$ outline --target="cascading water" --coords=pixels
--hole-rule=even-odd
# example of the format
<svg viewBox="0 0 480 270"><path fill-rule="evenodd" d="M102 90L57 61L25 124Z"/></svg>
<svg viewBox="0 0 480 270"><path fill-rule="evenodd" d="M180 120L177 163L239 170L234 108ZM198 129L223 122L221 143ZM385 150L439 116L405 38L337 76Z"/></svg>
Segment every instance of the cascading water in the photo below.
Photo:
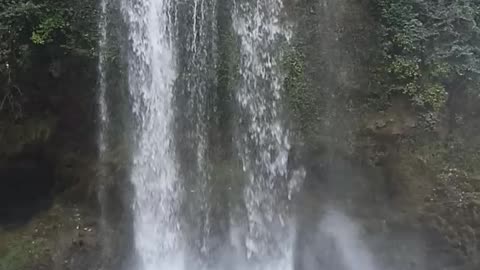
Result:
<svg viewBox="0 0 480 270"><path fill-rule="evenodd" d="M98 159L101 165L99 167L99 175L106 176L105 168L103 166L107 149L107 143L106 136L109 124L107 103L106 99L107 85L106 62L107 46L107 0L102 0L100 3L100 12L99 31L100 35L98 48L99 52L98 66L97 68L99 76L98 85L98 114L99 112L98 121L98 133L97 137ZM105 202L106 192L104 184L100 184L99 187L98 198L101 203L101 211L104 216L106 211ZM103 231L105 231L106 225L105 219L101 218L101 224Z"/></svg>
<svg viewBox="0 0 480 270"><path fill-rule="evenodd" d="M174 46L172 9L173 3L168 0L138 0L128 1L124 0L122 4L122 8L129 30L130 51L128 56L129 68L129 89L133 105L133 111L137 121L135 145L131 178L134 188L134 237L137 256L139 261L137 269L147 270L170 269L182 269L183 259L183 243L180 228L179 208L182 194L175 161L175 151L173 143L172 121L173 117L173 87L176 76L176 67Z"/></svg>
<svg viewBox="0 0 480 270"><path fill-rule="evenodd" d="M288 41L289 33L280 22L280 17L283 7L281 0L259 0L257 1L235 1L233 12L233 27L240 40L240 82L236 94L239 110L240 127L237 131L237 147L248 180L244 192L244 199L247 212L248 226L245 242L248 258L259 262L258 267L262 269L292 269L292 241L285 210L284 202L288 197L286 192L287 186L287 164L289 147L288 134L282 122L280 115L280 104L283 76L279 69L280 47L284 41Z"/></svg>
<svg viewBox="0 0 480 270"><path fill-rule="evenodd" d="M281 22L283 5L281 0L257 0L247 1L235 0L231 6L233 29L237 39L239 52L238 71L240 76L233 90L237 107L233 118L238 121L234 137L236 152L242 163L246 180L243 186L243 206L233 205L223 206L223 200L215 201L216 207L226 207L220 219L230 220L231 243L216 244L217 251L209 251L210 242L218 234L229 234L221 230L212 230L218 220L210 220L210 200L216 197L211 190L228 190L229 187L213 188L216 183L210 182L209 170L217 164L209 164L209 115L217 113L209 104L209 94L216 86L217 6L217 1L195 0L188 2L169 0L122 0L121 8L128 31L128 88L135 122L130 180L133 185L133 233L135 245L135 264L131 270L225 269L221 265L228 265L234 269L279 270L294 270L293 249L295 245L293 219L289 212L291 192L300 186L306 171L296 171L289 180L287 166L290 147L288 132L282 118L281 96L284 76L280 68L283 44L288 43L290 32ZM344 267L349 270L375 270L370 254L364 252L351 221L339 215L327 215L320 227L319 235L327 236L336 247ZM98 143L101 155L106 151L106 130L109 124L106 98L107 0L101 2L99 74L99 110L100 132ZM218 246L233 247L234 251L218 252ZM246 215L239 213L229 207L245 208ZM223 260L229 263L213 261L208 260Z"/></svg>
<svg viewBox="0 0 480 270"><path fill-rule="evenodd" d="M107 89L106 75L105 66L106 68L107 34L107 0L102 0L100 4L101 18L100 17L99 28L100 37L99 40L99 59L98 63L99 83L98 87L99 91L98 95L99 117L99 128L97 144L99 149L100 157L101 159L106 149L105 132L108 127L107 105L106 102L106 87Z"/></svg>
<svg viewBox="0 0 480 270"><path fill-rule="evenodd" d="M208 166L208 124L209 120L208 103L208 89L215 84L210 72L214 69L215 19L216 5L215 1L199 0L194 0L188 5L184 5L177 1L176 30L176 37L178 41L178 61L179 75L176 82L175 104L176 108L176 141L182 180L188 193L188 200L183 202L185 219L187 225L185 229L188 235L189 251L193 257L204 256L208 253L208 240L210 232L209 208Z"/></svg>

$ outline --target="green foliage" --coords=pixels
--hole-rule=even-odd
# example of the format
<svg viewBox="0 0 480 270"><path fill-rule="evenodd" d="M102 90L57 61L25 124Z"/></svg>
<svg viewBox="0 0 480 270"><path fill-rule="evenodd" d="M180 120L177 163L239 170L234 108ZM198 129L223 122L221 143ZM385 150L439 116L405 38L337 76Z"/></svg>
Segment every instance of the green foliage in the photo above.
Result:
<svg viewBox="0 0 480 270"><path fill-rule="evenodd" d="M50 0L25 0L15 1L3 0L0 4L0 23L0 34L2 37L2 51L6 49L14 49L13 44L18 45L44 45L48 43L54 43L59 47L74 49L71 44L77 44L77 49L85 49L90 50L96 46L96 22L97 14L96 1L92 0L81 1L79 0L70 1ZM9 45L6 41L10 41Z"/></svg>
<svg viewBox="0 0 480 270"><path fill-rule="evenodd" d="M56 0L0 0L0 112L6 112L16 118L22 118L22 99L27 101L26 95L29 95L20 86L21 77L29 73L34 66L41 66L68 55L93 60L96 52L97 42L97 4L95 0L74 0L70 1Z"/></svg>
<svg viewBox="0 0 480 270"><path fill-rule="evenodd" d="M380 65L374 71L379 95L389 96L399 94L407 95L418 106L435 111L441 110L445 105L448 95L458 91L467 92L478 95L480 57L479 43L480 29L477 24L480 18L480 2L467 0L458 1L395 0L376 0L373 4L375 16L380 26L378 35L380 39L381 49L379 61Z"/></svg>
<svg viewBox="0 0 480 270"><path fill-rule="evenodd" d="M34 262L35 258L41 256L45 252L44 248L44 244L45 240L40 238L35 240L25 237L20 236L20 237L9 239L7 243L1 243L3 244L7 244L7 249L1 252L0 257L0 269L5 270L12 270L31 269L32 265Z"/></svg>
<svg viewBox="0 0 480 270"><path fill-rule="evenodd" d="M96 19L97 15L96 1L92 0L81 1L77 0L71 1L49 0L0 0L0 86L4 88L7 81L14 82L14 78L7 79L8 75L15 75L18 71L27 66L32 59L32 54L79 54L90 57L94 56L97 39Z"/></svg>
<svg viewBox="0 0 480 270"><path fill-rule="evenodd" d="M31 39L34 44L44 45L42 44L53 42L53 38L52 35L55 31L60 30L62 30L65 26L65 22L63 18L57 14L52 15L54 16L48 17L39 24L38 28L33 31Z"/></svg>

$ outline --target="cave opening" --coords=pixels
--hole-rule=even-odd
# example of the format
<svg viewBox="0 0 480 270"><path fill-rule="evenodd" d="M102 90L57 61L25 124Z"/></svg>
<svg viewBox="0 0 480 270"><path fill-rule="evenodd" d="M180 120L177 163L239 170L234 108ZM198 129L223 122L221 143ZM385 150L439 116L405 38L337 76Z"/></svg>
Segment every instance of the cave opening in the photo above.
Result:
<svg viewBox="0 0 480 270"><path fill-rule="evenodd" d="M25 224L38 213L50 207L53 200L55 182L54 177L54 167L43 158L39 157L34 158L30 157L21 157L0 162L0 227L8 228L14 226Z"/></svg>

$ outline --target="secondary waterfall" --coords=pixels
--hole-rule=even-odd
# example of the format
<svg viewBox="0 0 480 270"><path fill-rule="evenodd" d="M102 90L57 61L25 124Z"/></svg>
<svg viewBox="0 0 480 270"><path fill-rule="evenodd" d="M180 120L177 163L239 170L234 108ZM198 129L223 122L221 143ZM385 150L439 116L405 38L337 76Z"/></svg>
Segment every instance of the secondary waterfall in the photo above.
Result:
<svg viewBox="0 0 480 270"><path fill-rule="evenodd" d="M189 197L183 202L184 232L187 236L189 257L194 257L195 263L199 263L196 257L206 257L208 253L208 244L211 226L209 216L210 207L209 202L210 189L208 185L209 172L208 151L208 133L209 119L208 96L215 84L215 79L211 76L214 69L215 61L216 1L194 0L186 4L176 1L176 27L178 74L175 91L176 129L175 139L180 167L182 182Z"/></svg>
<svg viewBox="0 0 480 270"><path fill-rule="evenodd" d="M99 123L100 129L97 142L99 150L100 156L104 154L106 147L105 137L108 124L107 108L106 99L106 90L107 86L106 75L105 66L106 68L107 33L107 0L102 0L100 4L101 14L99 25L99 31L100 35L99 40L99 59L98 63L99 83L98 87L99 91L98 96L99 118Z"/></svg>
<svg viewBox="0 0 480 270"><path fill-rule="evenodd" d="M168 0L140 0L128 1L124 0L122 4L122 9L128 26L130 46L128 55L129 69L129 89L133 105L133 112L136 117L135 149L133 155L133 163L131 175L131 180L134 186L134 205L133 209L134 223L134 238L137 255L139 260L137 269L147 270L168 269L182 269L183 259L183 241L180 229L179 210L182 194L175 159L175 149L173 143L173 88L176 77L176 69L173 18L174 11L172 7L173 2Z"/></svg>
<svg viewBox="0 0 480 270"><path fill-rule="evenodd" d="M237 131L237 147L248 179L244 192L244 198L248 220L248 231L246 237L247 256L260 261L259 267L263 269L292 269L292 241L287 222L285 201L287 200L287 166L289 146L288 135L281 118L281 106L280 102L282 91L283 77L279 65L281 55L280 47L282 43L288 40L289 33L281 23L280 18L283 8L282 1L276 0L259 0L257 1L235 1L233 11L233 27L240 40L240 81L236 93L236 98L239 105L240 125Z"/></svg>

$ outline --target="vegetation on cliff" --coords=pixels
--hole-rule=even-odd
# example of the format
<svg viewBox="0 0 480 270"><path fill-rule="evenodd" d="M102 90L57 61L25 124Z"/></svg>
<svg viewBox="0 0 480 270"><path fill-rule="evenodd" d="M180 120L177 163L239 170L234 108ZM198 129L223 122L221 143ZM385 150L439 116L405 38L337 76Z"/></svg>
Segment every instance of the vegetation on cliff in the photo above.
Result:
<svg viewBox="0 0 480 270"><path fill-rule="evenodd" d="M480 70L480 2L466 0L460 1L373 0L364 2L343 0L333 1L295 1L294 10L298 25L293 38L294 49L284 58L286 99L294 130L304 142L304 149L310 160L319 163L324 159L344 157L380 173L382 177L369 179L370 197L387 195L389 205L403 214L391 214L392 219L438 233L450 246L450 253L463 259L451 263L460 269L476 269L478 252L473 235L477 235L480 222L476 217L480 214L478 203L480 196L478 181L480 158L479 124ZM438 266L446 267L447 263L439 262ZM361 204L366 209L375 207ZM366 219L375 220L373 214Z"/></svg>
<svg viewBox="0 0 480 270"><path fill-rule="evenodd" d="M96 1L92 0L82 1L34 0L23 0L19 1L1 0L0 6L0 113L8 112L16 117L21 117L22 111L22 102L32 89L25 89L22 85L25 76L31 76L40 65L48 62L51 75L56 77L60 71L53 61L73 55L79 57L94 58L97 45L97 26L96 22L97 14Z"/></svg>
<svg viewBox="0 0 480 270"><path fill-rule="evenodd" d="M73 203L86 201L86 187L92 177L95 150L92 146L94 132L97 31L97 0L62 1L58 0L0 0L0 176L0 187L2 194L0 209L0 268L5 270L30 269L54 269L54 259L63 260L67 255L59 253L74 247L69 237L74 237L76 225L69 223L74 214L66 211ZM48 172L45 178L30 169L40 167ZM55 220L43 218L59 212ZM47 227L51 235L43 234ZM65 230L65 235L55 235ZM33 197L40 199L33 201Z"/></svg>
<svg viewBox="0 0 480 270"><path fill-rule="evenodd" d="M390 0L377 0L372 2L374 12L373 16L378 26L378 37L380 42L379 55L379 65L374 67L375 79L377 86L377 94L389 96L401 94L409 96L414 104L435 111L443 110L449 96L466 93L478 98L480 82L480 57L478 45L480 41L480 4L476 1L438 1Z"/></svg>

